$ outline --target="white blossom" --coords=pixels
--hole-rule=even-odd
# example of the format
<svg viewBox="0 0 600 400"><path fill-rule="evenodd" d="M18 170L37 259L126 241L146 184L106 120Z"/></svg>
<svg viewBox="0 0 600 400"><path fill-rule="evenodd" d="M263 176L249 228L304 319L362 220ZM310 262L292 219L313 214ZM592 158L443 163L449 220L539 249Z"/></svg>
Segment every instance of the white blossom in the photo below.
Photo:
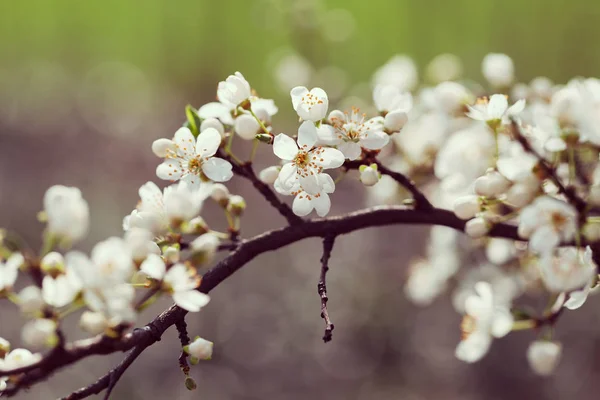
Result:
<svg viewBox="0 0 600 400"><path fill-rule="evenodd" d="M357 159L361 154L363 148L370 150L379 150L389 143L389 135L384 132L384 118L379 116L367 120L365 114L360 113L359 109L353 108L350 113L344 113L338 110L332 111L328 118L332 128L319 130L320 140L330 145L336 145L346 158L353 160Z"/></svg>
<svg viewBox="0 0 600 400"><path fill-rule="evenodd" d="M165 152L165 161L157 167L156 174L160 179L172 181L181 180L189 184L191 188L199 188L203 175L214 182L222 182L230 180L233 175L231 164L225 160L214 156L221 144L222 137L216 129L210 128L202 131L196 139L188 128L182 127L176 132L170 145Z"/></svg>
<svg viewBox="0 0 600 400"><path fill-rule="evenodd" d="M72 242L80 240L87 234L89 227L89 208L87 203L83 198L79 189L60 185L56 185L49 188L46 192L43 200L45 216L47 220L47 229L49 234L57 236L60 239Z"/></svg>
<svg viewBox="0 0 600 400"><path fill-rule="evenodd" d="M57 328L57 324L54 320L43 318L35 319L30 321L25 324L22 330L22 337L23 343L32 348L54 347L58 342L58 337L56 333Z"/></svg>
<svg viewBox="0 0 600 400"><path fill-rule="evenodd" d="M317 130L312 122L306 121L299 128L297 142L285 134L280 134L275 137L273 145L273 152L280 158L286 162L282 167L277 179L281 184L283 188L290 189L297 180L303 191L309 194L315 195L321 192L322 185L320 187L317 177L324 169L328 169L340 167L344 161L344 155L338 150L332 148L318 147L313 147L317 141Z"/></svg>
<svg viewBox="0 0 600 400"><path fill-rule="evenodd" d="M405 113L408 113L412 107L413 102L411 92L402 92L398 87L391 85L376 85L373 91L373 100L378 111L382 113L388 113L397 110L404 110Z"/></svg>
<svg viewBox="0 0 600 400"><path fill-rule="evenodd" d="M544 376L552 374L559 362L562 350L562 346L560 343L551 341L538 340L531 343L527 351L527 359L531 368L536 374Z"/></svg>
<svg viewBox="0 0 600 400"><path fill-rule="evenodd" d="M487 218L481 217L476 217L469 220L465 225L465 233L473 238L479 238L484 236L488 233L491 228L491 223L485 219Z"/></svg>
<svg viewBox="0 0 600 400"><path fill-rule="evenodd" d="M502 194L503 194L510 188L511 184L508 180L497 171L487 171L486 174L476 179L474 185L474 190L476 194L487 197L497 197Z"/></svg>
<svg viewBox="0 0 600 400"><path fill-rule="evenodd" d="M295 196L292 206L293 212L299 216L306 216L315 210L320 217L323 217L329 213L331 206L331 201L328 195L335 191L335 184L331 176L321 173L316 176L318 186L321 190L315 194L307 193L301 186L297 178L290 186L282 186L280 179L276 180L274 187L278 193L285 195L291 195Z"/></svg>
<svg viewBox="0 0 600 400"><path fill-rule="evenodd" d="M478 196L472 195L466 195L460 197L456 199L453 206L453 210L456 216L460 217L459 218L467 220L472 218L481 211L481 206L480 201Z"/></svg>
<svg viewBox="0 0 600 400"><path fill-rule="evenodd" d="M72 268L66 268L66 272L53 275L46 275L42 282L42 293L43 301L47 304L54 307L63 307L69 304L74 300L81 290L83 286L81 279Z"/></svg>
<svg viewBox="0 0 600 400"><path fill-rule="evenodd" d="M292 89L290 93L294 110L295 110L300 118L306 121L311 121L315 122L324 119L327 114L328 106L329 104L327 94L322 88L314 88L309 91L306 87L299 86Z"/></svg>
<svg viewBox="0 0 600 400"><path fill-rule="evenodd" d="M0 260L0 292L5 291L11 290L18 276L19 269L24 262L24 258L21 253L15 252L5 261Z"/></svg>
<svg viewBox="0 0 600 400"><path fill-rule="evenodd" d="M233 109L245 101L250 99L252 95L252 90L248 82L240 72L237 72L233 75L228 76L226 80L219 82L217 90L217 97L220 102Z"/></svg>
<svg viewBox="0 0 600 400"><path fill-rule="evenodd" d="M466 115L475 120L491 123L499 123L508 117L514 116L522 112L525 106L525 100L519 100L509 108L507 98L505 95L495 94L489 99L479 99L477 103L473 106L468 106L469 111Z"/></svg>
<svg viewBox="0 0 600 400"><path fill-rule="evenodd" d="M204 120L215 119L219 120L222 124L231 126L234 122L232 111L236 108L219 102L211 102L204 105L198 109L198 114L199 118ZM201 131L205 130L201 126ZM218 129L219 133L222 132Z"/></svg>
<svg viewBox="0 0 600 400"><path fill-rule="evenodd" d="M220 241L218 237L210 233L206 233L199 236L193 240L190 244L190 246L194 253L202 255L203 262L207 263L211 262L215 255L219 245Z"/></svg>
<svg viewBox="0 0 600 400"><path fill-rule="evenodd" d="M145 273L151 278L161 282L163 290L171 294L175 303L179 306L191 312L197 312L209 302L209 296L196 290L200 283L200 277L186 265L178 263L172 266L167 270L166 265L161 257L157 255L151 255L141 264L141 271Z"/></svg>
<svg viewBox="0 0 600 400"><path fill-rule="evenodd" d="M486 354L490 347L493 337L500 338L511 332L513 322L513 318L509 310L504 306L500 305L495 302L494 296L491 285L486 282L478 282L475 286L476 295L473 295L467 298L465 304L466 315L463 319L461 326L463 337L456 349L456 357L463 361L471 363L478 361Z"/></svg>
<svg viewBox="0 0 600 400"><path fill-rule="evenodd" d="M106 317L102 313L90 311L84 311L80 318L79 325L81 329L93 335L97 335L103 333L109 326L109 322Z"/></svg>
<svg viewBox="0 0 600 400"><path fill-rule="evenodd" d="M42 296L42 291L37 286L33 285L29 285L21 290L18 295L19 301L19 305L21 312L26 313L33 313L41 311L45 304L44 300Z"/></svg>
<svg viewBox="0 0 600 400"><path fill-rule="evenodd" d="M133 261L139 264L150 254L160 254L160 248L153 240L153 235L149 230L138 228L132 228L125 232L124 239L127 246L130 249Z"/></svg>
<svg viewBox="0 0 600 400"><path fill-rule="evenodd" d="M34 364L38 363L42 359L42 355L39 353L33 353L26 349L20 348L16 348L8 353L4 358L2 363L0 365L4 370L10 370L14 369L27 367Z"/></svg>
<svg viewBox="0 0 600 400"><path fill-rule="evenodd" d="M550 291L558 293L563 292L569 292L574 290L583 288L590 285L593 278L596 274L596 266L592 259L592 249L588 246L585 251L573 247L567 248L560 248L555 251L556 254L549 253L543 254L539 261L542 278L546 286Z"/></svg>
<svg viewBox="0 0 600 400"><path fill-rule="evenodd" d="M512 59L505 54L495 53L490 53L484 57L482 64L482 72L484 76L492 86L499 87L504 87L510 85L514 78L514 67Z"/></svg>
<svg viewBox="0 0 600 400"><path fill-rule="evenodd" d="M529 246L531 250L540 253L547 253L551 251L562 241L569 241L573 239L577 228L576 224L577 212L573 207L562 201L546 196L542 196L533 201L530 205L524 208L521 213L518 230L519 236L529 240Z"/></svg>

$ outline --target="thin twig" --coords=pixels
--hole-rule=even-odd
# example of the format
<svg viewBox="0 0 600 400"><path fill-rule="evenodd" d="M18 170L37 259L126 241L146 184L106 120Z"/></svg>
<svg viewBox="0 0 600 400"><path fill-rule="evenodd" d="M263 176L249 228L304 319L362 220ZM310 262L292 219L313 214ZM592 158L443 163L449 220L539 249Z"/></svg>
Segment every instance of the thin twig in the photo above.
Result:
<svg viewBox="0 0 600 400"><path fill-rule="evenodd" d="M190 344L190 339L187 330L187 324L184 317L175 323L176 328L178 332L178 337L182 346L186 346ZM189 375L190 368L187 359L188 359L188 355L183 349L178 359L180 367L185 376Z"/></svg>
<svg viewBox="0 0 600 400"><path fill-rule="evenodd" d="M555 170L546 159L533 148L522 132L517 122L513 118L511 121L511 129L513 138L518 142L519 142L525 151L531 154L538 159L538 164L545 174L557 187L559 192L565 196L571 205L575 207L580 216L584 216L587 205L586 201L577 195L575 188L571 186L566 187L558 177Z"/></svg>
<svg viewBox="0 0 600 400"><path fill-rule="evenodd" d="M320 278L317 287L321 302L321 318L323 318L325 322L325 328L323 340L326 343L332 340L332 331L334 330L334 326L330 318L327 307L328 297L326 280L326 276L329 269L328 263L331 255L335 239L335 235L327 235L323 241L323 253L321 259L321 269Z"/></svg>
<svg viewBox="0 0 600 400"><path fill-rule="evenodd" d="M97 394L106 389L104 400L108 400L112 391L123 374L137 358L151 343L145 344L147 345L141 344L137 346L114 368L91 385L80 389L61 399L62 400L77 400L86 398L93 394Z"/></svg>
<svg viewBox="0 0 600 400"><path fill-rule="evenodd" d="M393 171L385 166L374 156L370 157L367 157L361 160L351 161L346 161L343 166L347 169L357 169L362 165L376 164L380 173L389 176L411 193L415 203L414 207L417 209L425 210L434 208L433 206L412 180L410 178L399 172Z"/></svg>

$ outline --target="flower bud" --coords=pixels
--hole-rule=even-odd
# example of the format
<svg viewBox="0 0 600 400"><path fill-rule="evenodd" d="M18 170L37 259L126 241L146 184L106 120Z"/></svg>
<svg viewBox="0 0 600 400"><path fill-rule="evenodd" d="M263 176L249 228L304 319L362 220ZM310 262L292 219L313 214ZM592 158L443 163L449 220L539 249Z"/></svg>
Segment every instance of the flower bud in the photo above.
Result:
<svg viewBox="0 0 600 400"><path fill-rule="evenodd" d="M201 216L198 216L189 221L185 228L184 233L190 234L201 235L209 231L209 227L205 221Z"/></svg>
<svg viewBox="0 0 600 400"><path fill-rule="evenodd" d="M22 330L22 340L28 347L37 348L49 347L50 348L55 347L58 343L58 337L56 333L57 325L55 321L48 319L37 319L27 322Z"/></svg>
<svg viewBox="0 0 600 400"><path fill-rule="evenodd" d="M539 375L546 376L552 374L558 363L562 352L562 345L557 342L537 340L531 343L527 351L527 358L530 366L535 373Z"/></svg>
<svg viewBox="0 0 600 400"><path fill-rule="evenodd" d="M258 122L253 116L246 114L242 114L235 120L234 125L235 132L244 140L250 140L254 139L259 132L260 126Z"/></svg>
<svg viewBox="0 0 600 400"><path fill-rule="evenodd" d="M209 128L213 128L218 131L221 136L224 137L224 127L223 125L218 119L214 118L208 118L203 121L202 122L200 126L200 132L202 132L207 129Z"/></svg>
<svg viewBox="0 0 600 400"><path fill-rule="evenodd" d="M158 157L162 158L166 158L170 152L176 152L176 144L172 140L164 138L155 140L152 144L152 150L154 154Z"/></svg>
<svg viewBox="0 0 600 400"><path fill-rule="evenodd" d="M217 250L220 243L219 238L209 232L198 237L191 242L190 246L193 252L193 257L195 262L199 264L211 262L215 255Z"/></svg>
<svg viewBox="0 0 600 400"><path fill-rule="evenodd" d="M482 64L482 72L485 78L492 86L499 87L506 87L510 85L514 78L514 67L512 59L505 54L491 53L484 57Z"/></svg>
<svg viewBox="0 0 600 400"><path fill-rule="evenodd" d="M533 200L536 191L531 189L529 186L521 183L517 183L510 188L507 192L506 199L507 203L517 208L520 208L526 205Z"/></svg>
<svg viewBox="0 0 600 400"><path fill-rule="evenodd" d="M496 197L499 195L504 193L510 186L510 181L509 181L497 171L491 171L482 176L477 178L474 185L474 189L477 194L482 196L489 197Z"/></svg>
<svg viewBox="0 0 600 400"><path fill-rule="evenodd" d="M99 312L86 311L82 313L80 318L79 325L81 329L93 335L97 335L105 332L105 331L109 326L108 320L106 318L103 314Z"/></svg>
<svg viewBox="0 0 600 400"><path fill-rule="evenodd" d="M225 185L218 183L216 183L212 185L211 194L211 198L221 205L223 207L225 207L228 201L230 194L229 190L228 189Z"/></svg>
<svg viewBox="0 0 600 400"><path fill-rule="evenodd" d="M44 273L52 275L64 272L65 263L64 258L60 253L56 252L50 252L43 257L40 264L41 268Z"/></svg>
<svg viewBox="0 0 600 400"><path fill-rule="evenodd" d="M191 391L196 389L197 387L197 385L194 379L188 376L187 376L184 383L186 388Z"/></svg>
<svg viewBox="0 0 600 400"><path fill-rule="evenodd" d="M246 205L245 201L243 197L238 195L234 195L229 198L229 203L227 207L227 211L231 213L233 215L238 217L242 215L246 207Z"/></svg>
<svg viewBox="0 0 600 400"><path fill-rule="evenodd" d="M390 112L385 116L384 123L384 129L388 132L397 132L401 130L408 121L408 117L407 113L403 110L396 110Z"/></svg>
<svg viewBox="0 0 600 400"><path fill-rule="evenodd" d="M213 342L204 339L197 336L194 341L184 348L185 352L191 356L196 358L200 360L209 360L212 358L213 348Z"/></svg>
<svg viewBox="0 0 600 400"><path fill-rule="evenodd" d="M381 176L378 170L377 164L372 164L368 166L364 165L359 166L360 176L360 181L366 186L372 186L378 183Z"/></svg>
<svg viewBox="0 0 600 400"><path fill-rule="evenodd" d="M478 197L474 195L466 195L460 197L455 200L453 208L455 215L462 219L468 220L472 218L481 211L480 201Z"/></svg>
<svg viewBox="0 0 600 400"><path fill-rule="evenodd" d="M163 249L163 257L167 263L175 263L179 262L180 258L180 250L179 245L173 245Z"/></svg>
<svg viewBox="0 0 600 400"><path fill-rule="evenodd" d="M26 313L32 313L40 311L45 305L42 295L42 291L35 285L31 285L24 288L20 291L18 295L19 299L19 305L21 312Z"/></svg>
<svg viewBox="0 0 600 400"><path fill-rule="evenodd" d="M277 178L279 174L280 168L279 166L270 166L260 171L259 176L260 181L261 181L266 184L271 185L274 183Z"/></svg>
<svg viewBox="0 0 600 400"><path fill-rule="evenodd" d="M481 217L475 217L467 222L465 226L465 233L473 238L479 238L484 236L488 233L491 228L490 224L485 218Z"/></svg>

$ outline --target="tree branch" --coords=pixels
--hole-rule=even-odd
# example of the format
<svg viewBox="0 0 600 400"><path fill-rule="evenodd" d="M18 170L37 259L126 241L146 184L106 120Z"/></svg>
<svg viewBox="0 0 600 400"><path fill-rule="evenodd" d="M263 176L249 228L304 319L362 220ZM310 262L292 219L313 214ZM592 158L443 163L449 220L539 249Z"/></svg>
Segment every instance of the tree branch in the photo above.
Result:
<svg viewBox="0 0 600 400"><path fill-rule="evenodd" d="M326 276L329 269L328 263L331 255L335 239L334 235L327 235L323 241L323 252L321 260L321 272L319 281L317 287L321 302L321 318L323 318L325 322L325 332L322 340L326 343L332 340L332 333L334 326L330 319L327 307L328 297L326 281Z"/></svg>
<svg viewBox="0 0 600 400"><path fill-rule="evenodd" d="M344 215L307 221L298 225L292 225L270 231L240 242L237 248L228 256L203 275L199 290L204 293L208 293L258 255L276 250L309 237L337 236L371 227L401 224L446 226L457 230L464 231L465 222L454 215L451 211L434 208L427 210L409 208L401 206L383 206L358 211ZM166 330L183 319L188 312L174 305L163 312L147 325L117 339L101 336L68 344L58 350L53 350L38 363L28 367L5 371L0 371L0 376L20 375L13 386L2 393L9 397L18 393L21 389L47 378L56 371L91 355L109 354L120 351L126 351L135 348L117 368L121 375L120 368L126 369L137 355L147 347L158 341ZM501 223L494 226L488 236L520 240L516 226ZM107 377L101 378L103 386ZM78 391L84 393L85 389Z"/></svg>
<svg viewBox="0 0 600 400"><path fill-rule="evenodd" d="M229 161L232 165L232 169L235 174L249 180L257 191L287 220L290 225L296 225L302 223L304 220L293 213L292 209L284 202L280 200L273 190L266 184L258 179L254 171L250 162L239 164L220 149L218 153L220 157Z"/></svg>

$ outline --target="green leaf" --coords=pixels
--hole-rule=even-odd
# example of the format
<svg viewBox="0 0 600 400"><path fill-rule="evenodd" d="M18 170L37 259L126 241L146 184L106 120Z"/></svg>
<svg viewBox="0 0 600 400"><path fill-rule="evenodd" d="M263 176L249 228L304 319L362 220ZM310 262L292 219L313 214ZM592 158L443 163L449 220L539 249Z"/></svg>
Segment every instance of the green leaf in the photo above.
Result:
<svg viewBox="0 0 600 400"><path fill-rule="evenodd" d="M187 120L184 126L188 127L192 133L195 138L199 135L199 129L201 122L196 110L190 105L187 105L185 109L186 116Z"/></svg>

